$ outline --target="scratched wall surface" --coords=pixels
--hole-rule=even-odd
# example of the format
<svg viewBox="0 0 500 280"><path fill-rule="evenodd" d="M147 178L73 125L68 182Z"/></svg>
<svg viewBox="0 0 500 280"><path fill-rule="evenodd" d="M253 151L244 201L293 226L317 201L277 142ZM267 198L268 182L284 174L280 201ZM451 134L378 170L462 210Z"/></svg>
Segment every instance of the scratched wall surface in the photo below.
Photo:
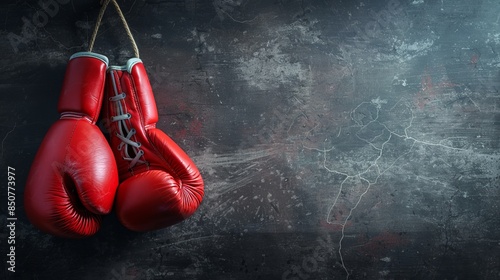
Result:
<svg viewBox="0 0 500 280"><path fill-rule="evenodd" d="M57 1L56 8L45 12L37 1L5 1L0 4L0 120L2 187L7 183L7 165L16 168L16 273L7 270L7 229L1 229L3 276L14 279L500 279L500 147L500 2L491 0L411 0L343 1L281 0L277 1L221 0L121 1L152 83L160 116L159 126L188 152L201 170L206 184L206 196L199 210L188 220L166 229L140 234L126 231L112 214L106 217L98 235L84 240L62 240L39 232L27 222L22 203L23 186L35 153L49 126L57 119L56 105L66 63L72 53L86 49L99 6L97 1ZM107 13L94 51L107 55L113 64L121 64L133 54L114 11ZM7 191L1 188L2 226L6 223Z"/></svg>

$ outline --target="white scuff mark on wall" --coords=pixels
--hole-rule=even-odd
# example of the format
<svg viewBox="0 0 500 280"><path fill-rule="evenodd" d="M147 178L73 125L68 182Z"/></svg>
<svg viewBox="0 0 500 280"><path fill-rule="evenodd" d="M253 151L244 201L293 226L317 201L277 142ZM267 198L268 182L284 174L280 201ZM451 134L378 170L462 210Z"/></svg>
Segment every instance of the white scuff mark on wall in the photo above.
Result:
<svg viewBox="0 0 500 280"><path fill-rule="evenodd" d="M488 35L485 43L487 44L490 43L500 44L500 33L488 33Z"/></svg>
<svg viewBox="0 0 500 280"><path fill-rule="evenodd" d="M413 58L427 54L430 49L434 46L434 39L427 38L429 39L420 40L413 42L408 42L401 40L396 40L393 45L398 57L400 57L400 62L404 62L413 59Z"/></svg>
<svg viewBox="0 0 500 280"><path fill-rule="evenodd" d="M281 45L273 43L272 47L264 47L253 53L250 58L237 58L239 78L247 81L250 86L258 88L260 90L267 90L276 89L282 86L289 86L298 82L306 82L308 77L308 71L298 62L293 62L289 54L281 52Z"/></svg>

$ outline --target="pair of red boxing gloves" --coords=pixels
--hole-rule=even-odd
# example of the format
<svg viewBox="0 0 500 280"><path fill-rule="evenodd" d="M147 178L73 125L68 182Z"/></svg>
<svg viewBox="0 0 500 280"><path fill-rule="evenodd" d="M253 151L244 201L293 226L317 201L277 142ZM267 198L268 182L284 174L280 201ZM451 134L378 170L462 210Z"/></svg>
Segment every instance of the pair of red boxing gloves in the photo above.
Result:
<svg viewBox="0 0 500 280"><path fill-rule="evenodd" d="M158 116L155 99L144 65L140 59L132 58L123 66L108 66L108 57L92 52L81 52L73 55L69 60L58 105L60 118L48 131L36 155L31 167L24 193L24 205L27 216L33 225L43 231L60 237L73 238L91 236L99 230L103 215L110 213L114 206L119 221L127 228L134 231L150 231L166 227L182 221L194 213L203 199L204 185L199 171L187 154L169 137L156 127ZM109 133L108 140L96 124L100 114Z"/></svg>

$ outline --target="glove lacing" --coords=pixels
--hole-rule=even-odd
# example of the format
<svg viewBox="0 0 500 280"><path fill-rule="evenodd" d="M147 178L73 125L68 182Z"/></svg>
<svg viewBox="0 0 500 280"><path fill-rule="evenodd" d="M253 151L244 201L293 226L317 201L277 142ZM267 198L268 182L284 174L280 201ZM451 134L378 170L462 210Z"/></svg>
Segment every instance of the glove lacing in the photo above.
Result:
<svg viewBox="0 0 500 280"><path fill-rule="evenodd" d="M117 88L113 71L111 71L111 75L115 96L109 97L109 101L115 102L117 115L116 116L112 116L110 120L113 122L117 122L118 131L114 134L122 141L118 146L117 149L122 152L122 158L127 161L130 161L129 170L138 164L149 164L140 158L144 155L144 151L140 149L142 143L133 141L136 130L133 128L129 128L126 121L131 118L131 114L126 112L125 111L121 101L126 97L125 92L119 93Z"/></svg>

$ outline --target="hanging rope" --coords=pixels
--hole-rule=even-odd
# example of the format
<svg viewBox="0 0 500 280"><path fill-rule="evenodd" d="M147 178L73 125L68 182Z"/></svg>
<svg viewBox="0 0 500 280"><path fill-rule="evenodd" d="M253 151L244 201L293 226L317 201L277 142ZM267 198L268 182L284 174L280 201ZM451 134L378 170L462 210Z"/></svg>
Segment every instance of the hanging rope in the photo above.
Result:
<svg viewBox="0 0 500 280"><path fill-rule="evenodd" d="M122 22L128 37L131 43L134 50L134 53L135 57L139 58L139 51L137 46L124 15L119 6L116 0L104 0L96 22L92 36L89 43L89 52L91 52L93 48L102 19L109 3L112 2Z"/></svg>

